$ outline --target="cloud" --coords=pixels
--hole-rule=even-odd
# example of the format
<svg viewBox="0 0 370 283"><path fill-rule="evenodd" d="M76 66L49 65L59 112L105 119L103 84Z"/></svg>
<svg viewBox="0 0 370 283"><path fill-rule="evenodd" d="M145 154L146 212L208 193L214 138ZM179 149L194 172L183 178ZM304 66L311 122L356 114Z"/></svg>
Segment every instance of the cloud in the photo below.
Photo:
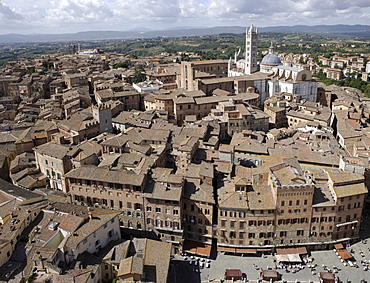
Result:
<svg viewBox="0 0 370 283"><path fill-rule="evenodd" d="M51 7L46 10L46 20L57 24L64 23L86 23L106 21L112 18L113 14L112 10L103 2L95 0L63 0L59 1L51 1Z"/></svg>
<svg viewBox="0 0 370 283"><path fill-rule="evenodd" d="M154 29L181 26L195 27L200 26L248 25L252 22L259 26L306 24L335 24L339 23L354 24L368 24L366 17L370 12L370 0L235 0L231 1L227 0L57 0L24 0L20 1L8 0L3 0L6 4L0 4L0 19L3 30L14 28L16 25L18 29L30 29L45 32L51 29L56 32L72 32L84 30L125 30L140 26Z"/></svg>
<svg viewBox="0 0 370 283"><path fill-rule="evenodd" d="M0 2L0 21L11 21L20 20L22 19L22 15L16 12L16 11L5 4Z"/></svg>

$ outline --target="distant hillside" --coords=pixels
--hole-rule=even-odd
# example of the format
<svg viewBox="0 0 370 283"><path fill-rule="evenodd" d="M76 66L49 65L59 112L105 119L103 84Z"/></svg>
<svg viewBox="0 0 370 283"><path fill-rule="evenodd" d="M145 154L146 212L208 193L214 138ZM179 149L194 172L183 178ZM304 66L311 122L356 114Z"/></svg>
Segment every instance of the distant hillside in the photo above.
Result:
<svg viewBox="0 0 370 283"><path fill-rule="evenodd" d="M141 31L91 31L63 34L36 34L28 35L14 34L0 35L0 43L14 43L18 42L22 43L29 42L50 42L95 40L118 39L129 39L142 38L165 37L196 36L229 33L240 34L245 32L245 27L235 26L219 26L221 27L205 28L184 28L155 31L144 29ZM300 32L322 34L334 36L349 36L370 37L370 26L366 25L324 25L310 26L298 25L296 26L283 26L259 28L259 32Z"/></svg>

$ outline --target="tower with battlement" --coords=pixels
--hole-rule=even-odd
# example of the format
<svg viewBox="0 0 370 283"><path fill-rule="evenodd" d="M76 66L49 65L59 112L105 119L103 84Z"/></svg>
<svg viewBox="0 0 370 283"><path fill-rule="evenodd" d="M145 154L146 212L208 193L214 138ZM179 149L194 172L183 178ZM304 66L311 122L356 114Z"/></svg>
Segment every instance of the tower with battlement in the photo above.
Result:
<svg viewBox="0 0 370 283"><path fill-rule="evenodd" d="M104 104L101 104L97 106L92 106L92 111L94 119L98 121L100 126L100 132L113 132L112 117L112 113L111 109L108 105Z"/></svg>

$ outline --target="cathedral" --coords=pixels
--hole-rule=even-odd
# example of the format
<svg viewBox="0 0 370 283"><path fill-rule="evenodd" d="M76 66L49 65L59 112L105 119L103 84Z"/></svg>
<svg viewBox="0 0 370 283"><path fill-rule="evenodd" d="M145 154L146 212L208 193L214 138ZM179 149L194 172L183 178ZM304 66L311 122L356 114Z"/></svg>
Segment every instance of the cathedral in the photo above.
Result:
<svg viewBox="0 0 370 283"><path fill-rule="evenodd" d="M283 64L278 56L274 52L274 48L271 43L268 54L263 57L262 61L258 65L257 57L258 29L251 24L251 27L246 29L246 38L245 51L243 54L240 49L235 55L233 61L230 57L228 64L228 77L245 76L251 76L254 80L254 85L260 95L261 103L269 97L281 92L286 92L300 95L303 100L310 101L316 101L317 95L317 87L318 83L312 79L312 74L307 70L293 67L288 63Z"/></svg>

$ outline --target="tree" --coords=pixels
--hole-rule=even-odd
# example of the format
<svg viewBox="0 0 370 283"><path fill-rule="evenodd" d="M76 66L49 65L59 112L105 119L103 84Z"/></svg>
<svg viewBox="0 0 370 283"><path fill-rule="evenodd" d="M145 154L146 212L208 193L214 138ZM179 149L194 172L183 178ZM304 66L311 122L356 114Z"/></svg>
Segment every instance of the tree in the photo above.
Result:
<svg viewBox="0 0 370 283"><path fill-rule="evenodd" d="M119 63L118 62L116 66L118 67L116 68L128 68L129 66L127 62L120 62Z"/></svg>
<svg viewBox="0 0 370 283"><path fill-rule="evenodd" d="M138 65L135 66L135 72L133 76L133 80L132 78L133 83L137 83L142 82L146 80L146 76L144 72L144 68L143 66L138 64Z"/></svg>

